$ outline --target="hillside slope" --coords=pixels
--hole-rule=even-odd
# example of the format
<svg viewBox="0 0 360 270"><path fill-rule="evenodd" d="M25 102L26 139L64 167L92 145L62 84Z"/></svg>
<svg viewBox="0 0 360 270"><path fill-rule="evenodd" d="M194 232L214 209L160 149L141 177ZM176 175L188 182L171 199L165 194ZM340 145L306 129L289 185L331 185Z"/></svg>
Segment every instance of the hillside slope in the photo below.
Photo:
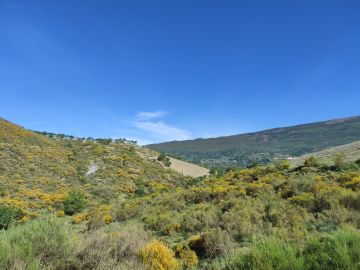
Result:
<svg viewBox="0 0 360 270"><path fill-rule="evenodd" d="M173 170L166 168L151 158L149 151L154 151L124 141L92 140L60 138L51 138L25 129L0 118L0 191L4 195L0 196L0 203L11 204L15 206L24 206L24 208L34 210L52 206L70 191L76 189L84 191L95 202L109 202L119 197L134 196L139 189L153 190L157 187L169 188L185 184L187 178Z"/></svg>
<svg viewBox="0 0 360 270"><path fill-rule="evenodd" d="M28 175L36 175L46 177L53 177L60 178L67 177L71 178L75 177L76 173L73 167L69 164L68 159L69 155L71 155L71 151L55 141L22 128L7 121L0 118L0 176L5 177L17 176L19 178Z"/></svg>
<svg viewBox="0 0 360 270"><path fill-rule="evenodd" d="M354 117L300 125L290 127L278 128L252 133L224 137L183 141L177 141L148 145L151 149L164 152L170 155L177 156L190 162L206 164L212 166L228 167L235 166L247 166L254 162L266 163L278 158L285 158L291 156L300 156L307 153L319 151L327 148L350 143L355 141L360 140L360 116Z"/></svg>
<svg viewBox="0 0 360 270"><path fill-rule="evenodd" d="M293 170L286 162L273 165L230 170L222 174L210 175L198 179L187 178L165 167L153 157L160 154L124 140L113 141L108 139L90 140L57 135L51 138L29 131L0 119L1 167L0 181L0 269L91 269L96 270L111 269L171 269L175 270L198 269L264 269L264 264L270 269L317 269L319 264L324 269L334 269L334 264L340 269L358 269L360 254L360 160L338 168L308 164ZM258 265L248 268L258 258ZM298 268L294 268L293 260L297 261ZM335 258L328 261L322 258Z"/></svg>
<svg viewBox="0 0 360 270"><path fill-rule="evenodd" d="M292 164L295 166L303 165L305 160L310 157L312 156L316 158L322 163L326 164L327 165L332 165L334 162L334 158L337 154L341 154L344 155L345 161L350 162L356 161L360 159L360 141L357 141L352 143L344 145L337 146L317 152L306 154L298 158L292 160Z"/></svg>

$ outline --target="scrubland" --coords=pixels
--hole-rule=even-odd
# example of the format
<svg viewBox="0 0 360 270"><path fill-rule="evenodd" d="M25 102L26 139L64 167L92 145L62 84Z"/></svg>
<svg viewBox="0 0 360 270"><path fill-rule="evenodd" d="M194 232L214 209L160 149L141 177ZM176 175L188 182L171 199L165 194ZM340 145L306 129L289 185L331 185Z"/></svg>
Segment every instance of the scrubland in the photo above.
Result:
<svg viewBox="0 0 360 270"><path fill-rule="evenodd" d="M333 164L323 164L315 158L309 157L302 166L293 168L287 160L262 166L256 165L241 169L233 169L225 172L213 170L211 175L196 178L186 177L167 168L152 158L152 151L123 140L116 141L61 137L50 137L31 132L2 120L0 132L0 184L0 269L192 269L360 269L360 161L349 162L344 158ZM88 174L89 167L95 164L98 170Z"/></svg>

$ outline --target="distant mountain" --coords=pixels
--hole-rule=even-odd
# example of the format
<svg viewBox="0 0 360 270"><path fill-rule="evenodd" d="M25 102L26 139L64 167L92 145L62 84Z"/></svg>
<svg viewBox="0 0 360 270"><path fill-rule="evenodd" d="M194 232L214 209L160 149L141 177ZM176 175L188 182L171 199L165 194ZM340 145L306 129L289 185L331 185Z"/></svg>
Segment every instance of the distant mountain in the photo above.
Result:
<svg viewBox="0 0 360 270"><path fill-rule="evenodd" d="M346 118L300 125L289 127L278 128L257 132L217 138L201 139L182 141L175 141L149 145L148 147L155 150L160 151L187 161L204 164L213 167L218 167L247 166L255 162L264 163L270 162L276 159L298 156L336 146L347 144L355 141L360 140L360 116Z"/></svg>

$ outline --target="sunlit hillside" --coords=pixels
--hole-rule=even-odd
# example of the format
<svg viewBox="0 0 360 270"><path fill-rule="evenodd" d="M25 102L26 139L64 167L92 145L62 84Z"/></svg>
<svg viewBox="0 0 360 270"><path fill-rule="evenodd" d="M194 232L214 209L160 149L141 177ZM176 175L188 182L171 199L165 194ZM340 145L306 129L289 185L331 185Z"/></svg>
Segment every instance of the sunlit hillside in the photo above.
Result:
<svg viewBox="0 0 360 270"><path fill-rule="evenodd" d="M339 146L327 149L317 152L307 154L302 156L298 158L292 159L292 162L295 166L304 164L304 161L308 158L312 156L316 157L317 158L322 162L326 164L330 165L334 164L335 160L341 156L344 160L348 162L355 161L360 159L360 141L357 141L352 143Z"/></svg>
<svg viewBox="0 0 360 270"><path fill-rule="evenodd" d="M91 203L95 205L101 202L108 203L120 197L134 196L138 190L144 187L153 190L160 188L165 189L184 184L188 180L180 174L165 167L159 162L151 158L155 152L123 140L113 142L109 140L89 140L74 138L51 138L27 130L0 118L0 178L2 194L1 201L9 205L22 208L30 215L36 215L38 211L56 206L66 195L70 190L78 189L84 192L91 199Z"/></svg>
<svg viewBox="0 0 360 270"><path fill-rule="evenodd" d="M167 270L194 269L309 269L358 269L360 254L360 160L339 159L336 164L328 165L313 157L308 157L302 166L293 168L289 161L279 161L269 165L230 170L225 173L214 170L212 175L196 178L186 177L168 168L154 157L156 152L124 140L87 139L56 135L43 135L29 131L6 121L0 120L1 142L0 243L0 269L159 269Z"/></svg>

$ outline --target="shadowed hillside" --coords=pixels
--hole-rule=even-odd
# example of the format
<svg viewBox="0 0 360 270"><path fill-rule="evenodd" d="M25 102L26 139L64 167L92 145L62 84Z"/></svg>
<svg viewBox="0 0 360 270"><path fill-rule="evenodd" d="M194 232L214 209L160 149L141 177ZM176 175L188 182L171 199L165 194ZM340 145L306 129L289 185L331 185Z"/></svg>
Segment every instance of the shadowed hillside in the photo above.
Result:
<svg viewBox="0 0 360 270"><path fill-rule="evenodd" d="M150 145L148 147L180 158L192 162L206 164L210 166L217 167L247 166L255 162L266 163L276 159L296 156L300 156L307 153L319 151L327 148L350 143L355 141L360 140L360 116L347 118L288 127L272 129L259 132L224 137L183 141L176 141Z"/></svg>

